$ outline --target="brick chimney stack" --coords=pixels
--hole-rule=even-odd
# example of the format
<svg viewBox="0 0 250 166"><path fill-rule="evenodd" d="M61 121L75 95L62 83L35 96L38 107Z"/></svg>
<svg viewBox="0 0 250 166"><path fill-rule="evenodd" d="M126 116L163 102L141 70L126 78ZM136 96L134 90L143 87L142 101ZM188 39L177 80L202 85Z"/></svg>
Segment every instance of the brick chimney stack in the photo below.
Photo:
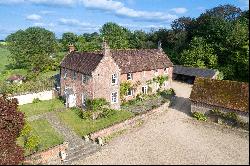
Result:
<svg viewBox="0 0 250 166"><path fill-rule="evenodd" d="M68 46L69 48L69 53L76 51L75 50L75 46L73 44L69 44Z"/></svg>

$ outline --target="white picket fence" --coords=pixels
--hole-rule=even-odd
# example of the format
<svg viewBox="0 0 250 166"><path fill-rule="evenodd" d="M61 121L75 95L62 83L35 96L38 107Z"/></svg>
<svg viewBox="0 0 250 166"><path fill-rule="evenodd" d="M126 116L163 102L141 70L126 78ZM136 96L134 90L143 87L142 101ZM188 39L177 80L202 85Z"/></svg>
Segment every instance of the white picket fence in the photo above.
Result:
<svg viewBox="0 0 250 166"><path fill-rule="evenodd" d="M20 95L12 96L8 98L12 99L13 98L17 98L19 104L17 105L29 104L27 103L32 103L35 98L38 98L40 100L49 100L53 98L53 90L48 90L50 91L44 91L35 93L31 93Z"/></svg>

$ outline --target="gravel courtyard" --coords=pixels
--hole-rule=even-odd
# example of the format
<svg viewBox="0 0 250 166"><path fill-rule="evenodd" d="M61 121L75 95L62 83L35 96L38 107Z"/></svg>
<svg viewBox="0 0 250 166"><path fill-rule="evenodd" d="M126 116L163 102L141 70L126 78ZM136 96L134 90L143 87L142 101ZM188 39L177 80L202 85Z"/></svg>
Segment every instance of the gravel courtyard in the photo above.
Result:
<svg viewBox="0 0 250 166"><path fill-rule="evenodd" d="M187 98L189 97L191 89L191 85L173 82L173 86L176 91L178 97L175 105L171 108L162 113L157 115L153 115L151 119L146 122L140 127L126 134L114 138L109 144L104 146L102 150L86 158L79 160L73 164L90 164L88 165L95 164L95 165L108 164L120 165L127 164L145 164L149 165L156 164L235 164L249 164L249 133L242 130L233 129L210 123L197 121L189 116L190 104Z"/></svg>

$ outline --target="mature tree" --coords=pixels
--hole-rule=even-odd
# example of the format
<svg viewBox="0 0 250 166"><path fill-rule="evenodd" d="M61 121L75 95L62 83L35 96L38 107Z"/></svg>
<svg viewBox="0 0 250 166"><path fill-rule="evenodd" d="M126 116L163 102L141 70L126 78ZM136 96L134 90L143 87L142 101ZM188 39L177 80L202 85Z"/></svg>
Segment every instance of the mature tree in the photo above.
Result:
<svg viewBox="0 0 250 166"><path fill-rule="evenodd" d="M131 32L127 29L123 27L118 25L118 24L110 22L104 24L100 30L101 36L104 37L105 41L106 39L108 43L111 48L119 49L122 48L129 48L129 38L131 34Z"/></svg>
<svg viewBox="0 0 250 166"><path fill-rule="evenodd" d="M15 99L10 100L5 98L6 97L0 97L0 150L0 165L16 165L21 163L24 159L24 150L16 144L16 138L19 137L21 131L24 125L24 116L22 112L17 111L17 100Z"/></svg>
<svg viewBox="0 0 250 166"><path fill-rule="evenodd" d="M20 30L10 35L5 39L8 43L8 47L11 53L10 57L13 62L12 62L14 67L19 68L23 68L30 69L38 71L44 70L49 66L52 64L53 59L51 58L57 50L57 44L54 33L51 32L43 28L37 27L31 27L25 30Z"/></svg>
<svg viewBox="0 0 250 166"><path fill-rule="evenodd" d="M188 50L184 50L182 54L181 55L181 61L184 65L189 66L204 68L212 68L216 67L217 63L217 57L214 53L214 51L210 44L207 44L205 40L203 38L199 37L195 37L191 42Z"/></svg>
<svg viewBox="0 0 250 166"><path fill-rule="evenodd" d="M78 43L77 41L76 46L79 52L80 51L89 52L101 50L102 42L102 41L101 37L97 34L97 36L94 32L94 34L88 34L90 35L83 34L85 35L80 35L78 38Z"/></svg>
<svg viewBox="0 0 250 166"><path fill-rule="evenodd" d="M63 45L64 51L67 51L68 49L68 45L71 44L75 45L78 40L78 36L75 34L71 32L65 32L67 33L63 33L62 36L61 42Z"/></svg>
<svg viewBox="0 0 250 166"><path fill-rule="evenodd" d="M129 40L130 44L130 48L135 48L139 49L144 48L149 48L153 46L151 45L150 44L148 39L148 35L143 31L141 30L137 30L133 32L133 34L132 32Z"/></svg>

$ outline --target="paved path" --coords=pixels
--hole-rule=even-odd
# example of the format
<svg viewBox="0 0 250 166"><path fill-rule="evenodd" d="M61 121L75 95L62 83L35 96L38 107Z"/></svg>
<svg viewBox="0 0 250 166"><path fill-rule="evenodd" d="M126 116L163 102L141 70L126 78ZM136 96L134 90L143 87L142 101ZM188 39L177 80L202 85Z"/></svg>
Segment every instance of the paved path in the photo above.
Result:
<svg viewBox="0 0 250 166"><path fill-rule="evenodd" d="M70 142L69 143L69 148L72 149L76 148L84 144L83 138L82 140L74 131L73 131L67 126L59 120L56 114L56 112L59 112L63 110L57 110L59 111L48 112L43 114L32 116L28 118L28 121L33 121L39 119L46 119L58 133L62 134L63 138L64 136L64 141Z"/></svg>
<svg viewBox="0 0 250 166"><path fill-rule="evenodd" d="M190 104L187 98L190 94L191 86L187 86L174 82L178 98L176 103L167 111L159 115L155 115L150 119L141 127L129 133L113 139L108 145L104 146L102 150L86 158L83 158L79 161L72 163L84 165L93 164L97 165L102 164L117 164L121 165L126 164L193 164L249 164L249 133L245 131L233 129L211 123L201 122L194 119L189 116Z"/></svg>
<svg viewBox="0 0 250 166"><path fill-rule="evenodd" d="M75 148L84 144L83 138L82 140L74 131L73 131L63 123L59 120L55 112L52 112L45 114L44 118L48 120L48 121L57 132L63 135L65 141L69 142L69 148L71 149Z"/></svg>

